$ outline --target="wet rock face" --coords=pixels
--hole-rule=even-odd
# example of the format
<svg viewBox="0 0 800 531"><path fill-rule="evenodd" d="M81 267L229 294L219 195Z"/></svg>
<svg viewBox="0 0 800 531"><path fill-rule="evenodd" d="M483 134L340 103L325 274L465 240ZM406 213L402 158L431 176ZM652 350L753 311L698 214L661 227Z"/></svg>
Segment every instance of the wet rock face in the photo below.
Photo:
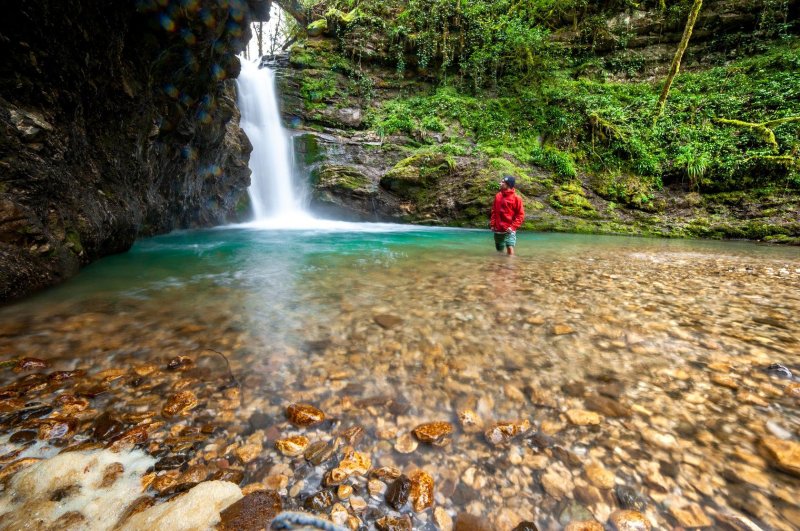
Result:
<svg viewBox="0 0 800 531"><path fill-rule="evenodd" d="M251 146L238 125L234 80L240 68L236 56L248 38L252 11L267 0L238 1L223 4L202 0L185 9L171 9L180 2L101 3L80 1L67 4L53 1L11 5L4 14L0 32L9 46L0 71L0 155L4 168L0 182L0 301L15 298L73 276L79 268L105 255L126 251L137 237L169 231L173 228L206 226L234 219L250 182L247 160ZM196 16L202 8L210 17Z"/></svg>

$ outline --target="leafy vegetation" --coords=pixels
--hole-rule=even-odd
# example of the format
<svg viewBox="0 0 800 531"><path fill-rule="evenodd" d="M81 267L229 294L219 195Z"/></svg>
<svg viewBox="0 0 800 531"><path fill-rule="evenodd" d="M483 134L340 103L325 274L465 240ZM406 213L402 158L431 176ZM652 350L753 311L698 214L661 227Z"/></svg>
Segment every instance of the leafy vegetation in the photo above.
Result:
<svg viewBox="0 0 800 531"><path fill-rule="evenodd" d="M675 78L661 116L654 120L664 83L663 75L644 75L669 68L669 59L654 65L652 58L629 46L636 36L621 15L632 8L652 10L662 30L680 36L695 0L612 0L605 2L575 0L307 0L309 10L325 20L329 37L335 37L339 48L325 51L325 63L351 80L350 95L358 94L366 111L364 125L388 141L396 134L411 138L403 146L409 158L390 172L395 186L449 173L454 160L466 156L482 159L484 171L469 176L484 195L492 192L497 172L515 173L532 190L547 190L549 206L566 215L582 218L583 228L619 230L615 222L602 221L584 192L590 189L610 203L604 215L613 217L618 204L656 215L658 192L665 186L676 186L705 195L743 191L768 194L800 189L800 39L787 2L780 0L752 0L752 10L758 17L750 39L742 42L722 31L704 43L705 50L715 58L699 67L690 42L686 68ZM687 235L760 235L764 227L721 228L711 219L685 228ZM315 104L314 94L326 94L334 89L322 78L303 85L305 101ZM314 58L320 51L301 45L296 56L308 68L320 68ZM447 165L416 164L418 155L443 157ZM371 63L390 67L397 73L376 78ZM371 100L378 89L393 88L393 96Z"/></svg>
<svg viewBox="0 0 800 531"><path fill-rule="evenodd" d="M441 86L429 94L403 96L387 102L374 114L373 125L382 136L398 132L413 135L430 128L427 123L447 124L455 138L465 131L476 141L479 150L492 157L507 155L520 162L548 169L566 181L583 172L595 175L598 193L616 201L641 205L665 183L682 182L695 189L707 191L731 190L765 186L800 187L800 172L797 155L800 150L800 122L788 119L800 111L800 44L795 40L760 56L728 65L679 76L663 119L652 127L652 111L658 99L659 84L647 82L621 83L559 75L534 88L525 87L489 99L482 94L469 94L450 86ZM775 124L765 141L764 131L750 127L732 127L722 121L729 116L752 125Z"/></svg>

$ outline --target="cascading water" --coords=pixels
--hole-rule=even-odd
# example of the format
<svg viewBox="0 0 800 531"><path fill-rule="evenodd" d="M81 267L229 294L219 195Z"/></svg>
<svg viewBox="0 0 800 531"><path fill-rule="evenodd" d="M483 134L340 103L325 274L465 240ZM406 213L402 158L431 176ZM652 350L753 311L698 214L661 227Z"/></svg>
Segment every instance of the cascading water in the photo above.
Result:
<svg viewBox="0 0 800 531"><path fill-rule="evenodd" d="M241 125L253 146L249 166L252 172L251 185L248 191L255 219L246 226L262 229L296 229L316 231L379 232L410 230L408 226L382 223L355 223L320 219L313 216L306 210L293 182L293 168L289 137L281 123L275 83L275 72L268 68L260 68L257 64L241 58L242 69L237 81L239 106L241 114Z"/></svg>
<svg viewBox="0 0 800 531"><path fill-rule="evenodd" d="M252 172L251 185L248 191L256 223L289 227L307 223L311 216L303 210L301 203L295 193L288 135L282 127L277 101L275 82L275 72L268 68L261 68L255 63L241 59L242 69L237 81L239 106L241 113L241 126L253 145L249 166Z"/></svg>

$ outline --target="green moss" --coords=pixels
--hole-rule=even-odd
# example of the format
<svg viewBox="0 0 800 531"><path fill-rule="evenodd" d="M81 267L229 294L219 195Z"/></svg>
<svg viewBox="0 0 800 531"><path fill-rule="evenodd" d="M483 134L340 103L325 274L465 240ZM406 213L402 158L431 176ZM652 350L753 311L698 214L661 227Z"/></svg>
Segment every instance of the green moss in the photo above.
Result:
<svg viewBox="0 0 800 531"><path fill-rule="evenodd" d="M585 196L581 183L574 181L562 185L553 191L550 198L550 204L560 212L565 215L587 218L599 216L597 212Z"/></svg>
<svg viewBox="0 0 800 531"><path fill-rule="evenodd" d="M319 143L317 136L312 134L303 134L294 137L293 145L295 152L298 156L299 160L307 167L309 167L324 160L324 152Z"/></svg>
<svg viewBox="0 0 800 531"><path fill-rule="evenodd" d="M380 183L382 187L406 198L414 198L419 201L424 201L427 194L425 188L433 186L443 177L451 173L455 166L455 160L451 157L437 152L423 152L415 154L400 161L382 177Z"/></svg>
<svg viewBox="0 0 800 531"><path fill-rule="evenodd" d="M395 166L387 172L384 178L387 182L399 181L407 183L418 183L421 179L420 168L415 166ZM389 189L392 189L392 186L388 186ZM382 184L385 180L381 180Z"/></svg>
<svg viewBox="0 0 800 531"><path fill-rule="evenodd" d="M777 234L764 237L764 241L771 243L777 243L791 245L800 245L800 237L794 237L784 234Z"/></svg>
<svg viewBox="0 0 800 531"><path fill-rule="evenodd" d="M68 246L72 249L74 253L80 255L83 251L83 247L80 239L80 235L76 231L72 230L67 230L65 238Z"/></svg>
<svg viewBox="0 0 800 531"><path fill-rule="evenodd" d="M375 183L367 176L349 166L331 165L325 165L314 175L315 184L317 188L335 189L340 191L352 193L371 194L376 191Z"/></svg>
<svg viewBox="0 0 800 531"><path fill-rule="evenodd" d="M300 92L306 104L307 108L311 108L314 106L308 104L319 104L333 98L337 93L337 83L335 74L329 72L323 73L315 71L314 72L304 76L301 83Z"/></svg>
<svg viewBox="0 0 800 531"><path fill-rule="evenodd" d="M613 172L602 172L593 176L590 181L593 189L597 194L606 199L638 208L643 208L651 203L654 195L651 186L640 178L629 173Z"/></svg>
<svg viewBox="0 0 800 531"><path fill-rule="evenodd" d="M323 18L312 22L307 26L306 30L309 36L316 36L324 34L328 29L328 24L327 19Z"/></svg>

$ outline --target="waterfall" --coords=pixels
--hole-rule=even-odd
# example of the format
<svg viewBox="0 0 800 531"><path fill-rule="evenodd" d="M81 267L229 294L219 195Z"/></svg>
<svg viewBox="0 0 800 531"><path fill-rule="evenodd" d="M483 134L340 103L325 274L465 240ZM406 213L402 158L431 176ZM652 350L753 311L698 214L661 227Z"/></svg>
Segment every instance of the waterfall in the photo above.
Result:
<svg viewBox="0 0 800 531"><path fill-rule="evenodd" d="M254 215L254 221L242 225L253 228L262 229L363 232L367 231L382 232L408 230L404 226L380 223L356 223L316 218L304 208L304 202L297 192L298 188L293 181L293 159L289 136L282 126L278 105L274 70L267 68L259 68L257 64L240 57L242 68L237 80L239 109L241 113L240 124L253 146L249 164L251 171L251 185L248 191Z"/></svg>
<svg viewBox="0 0 800 531"><path fill-rule="evenodd" d="M299 223L306 224L310 217L304 210L295 190L293 182L293 168L289 138L282 125L277 100L275 72L268 68L259 68L257 64L241 58L241 72L237 80L239 106L241 113L241 126L253 146L249 166L252 172L251 185L248 191L256 223L274 226L292 227Z"/></svg>

